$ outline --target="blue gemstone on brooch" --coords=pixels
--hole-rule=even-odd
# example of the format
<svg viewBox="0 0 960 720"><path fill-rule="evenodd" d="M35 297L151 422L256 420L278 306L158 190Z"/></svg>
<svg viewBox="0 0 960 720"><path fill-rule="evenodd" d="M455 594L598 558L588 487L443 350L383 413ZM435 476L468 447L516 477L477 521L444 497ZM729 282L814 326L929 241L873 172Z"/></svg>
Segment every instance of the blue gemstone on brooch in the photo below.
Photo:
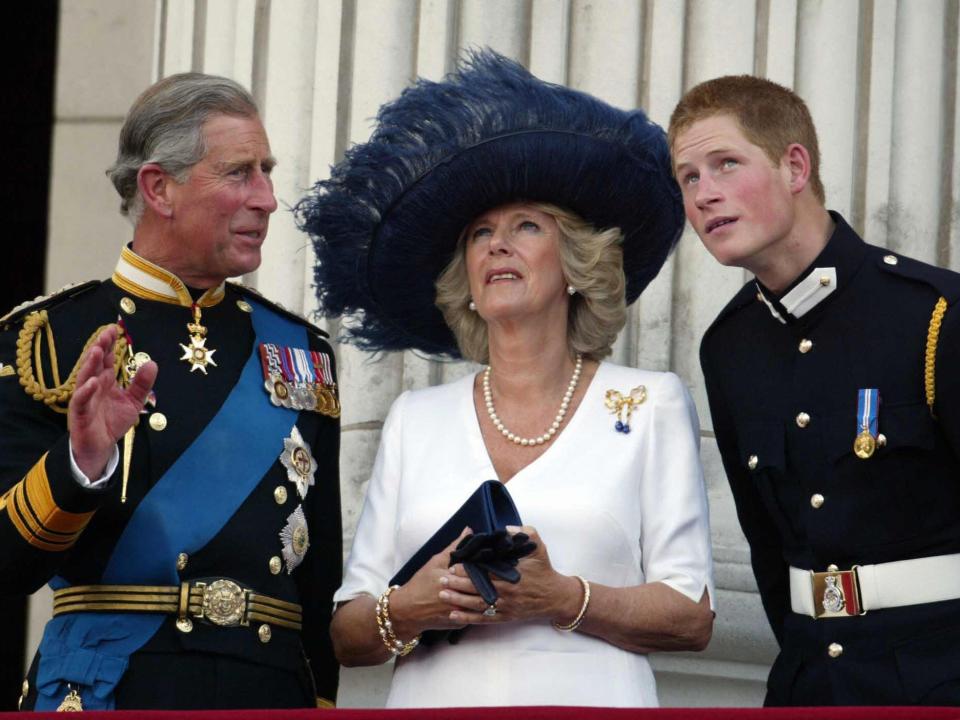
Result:
<svg viewBox="0 0 960 720"><path fill-rule="evenodd" d="M615 430L618 432L623 432L624 426L624 425L621 420L617 420L615 424Z"/></svg>
<svg viewBox="0 0 960 720"><path fill-rule="evenodd" d="M625 434L627 434L630 432L630 428L629 424L623 424L623 427L621 431Z"/></svg>

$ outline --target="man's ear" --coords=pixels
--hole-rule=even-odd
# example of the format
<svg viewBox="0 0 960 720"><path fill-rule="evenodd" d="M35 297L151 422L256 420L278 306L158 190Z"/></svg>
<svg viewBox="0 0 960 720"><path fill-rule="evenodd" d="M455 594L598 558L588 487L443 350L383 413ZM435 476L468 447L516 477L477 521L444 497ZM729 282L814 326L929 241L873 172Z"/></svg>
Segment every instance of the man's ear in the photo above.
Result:
<svg viewBox="0 0 960 720"><path fill-rule="evenodd" d="M173 194L175 183L174 179L157 163L146 163L139 169L137 177L138 187L146 207L162 217L168 218L172 216L173 210Z"/></svg>
<svg viewBox="0 0 960 720"><path fill-rule="evenodd" d="M802 144L794 143L787 147L781 162L789 172L789 181L791 192L795 194L799 193L809 184L810 174L812 169L810 156L808 151Z"/></svg>

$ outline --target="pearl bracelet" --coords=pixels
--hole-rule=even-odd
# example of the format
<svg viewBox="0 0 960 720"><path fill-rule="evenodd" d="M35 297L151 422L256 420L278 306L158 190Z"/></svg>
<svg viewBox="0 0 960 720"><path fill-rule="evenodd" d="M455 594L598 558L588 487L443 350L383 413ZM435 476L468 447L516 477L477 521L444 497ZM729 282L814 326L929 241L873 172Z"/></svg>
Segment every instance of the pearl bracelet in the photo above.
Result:
<svg viewBox="0 0 960 720"><path fill-rule="evenodd" d="M563 632L571 632L575 630L582 624L590 601L591 593L589 581L578 575L576 577L582 585L584 593L582 605L577 615L571 623L564 625L554 622L553 627L557 630Z"/></svg>
<svg viewBox="0 0 960 720"><path fill-rule="evenodd" d="M410 641L405 643L398 639L394 632L389 614L389 597L392 592L398 589L399 585L393 585L383 592L377 600L376 609L376 620L382 641L394 656L404 656L408 654L419 644L420 638L419 634Z"/></svg>

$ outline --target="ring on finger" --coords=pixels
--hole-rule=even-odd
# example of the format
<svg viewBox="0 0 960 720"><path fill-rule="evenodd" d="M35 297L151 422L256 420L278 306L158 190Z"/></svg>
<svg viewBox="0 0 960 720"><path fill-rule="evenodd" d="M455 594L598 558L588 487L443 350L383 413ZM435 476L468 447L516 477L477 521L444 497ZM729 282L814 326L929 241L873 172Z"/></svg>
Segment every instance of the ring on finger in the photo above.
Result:
<svg viewBox="0 0 960 720"><path fill-rule="evenodd" d="M492 617L496 616L497 612L497 608L496 603L488 605L482 612L483 616Z"/></svg>

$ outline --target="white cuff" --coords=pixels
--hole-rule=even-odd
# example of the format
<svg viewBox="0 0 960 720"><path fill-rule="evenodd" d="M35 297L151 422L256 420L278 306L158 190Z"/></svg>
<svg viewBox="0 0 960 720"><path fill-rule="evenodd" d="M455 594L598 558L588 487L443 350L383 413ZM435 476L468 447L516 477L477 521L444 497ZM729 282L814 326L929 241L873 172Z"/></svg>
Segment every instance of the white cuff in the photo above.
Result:
<svg viewBox="0 0 960 720"><path fill-rule="evenodd" d="M116 469L119 462L119 451L117 446L115 445L110 459L107 464L104 473L99 479L92 481L80 470L75 460L72 448L72 442L68 440L69 444L69 454L71 470L74 478L80 486L89 489L97 489L105 485Z"/></svg>

